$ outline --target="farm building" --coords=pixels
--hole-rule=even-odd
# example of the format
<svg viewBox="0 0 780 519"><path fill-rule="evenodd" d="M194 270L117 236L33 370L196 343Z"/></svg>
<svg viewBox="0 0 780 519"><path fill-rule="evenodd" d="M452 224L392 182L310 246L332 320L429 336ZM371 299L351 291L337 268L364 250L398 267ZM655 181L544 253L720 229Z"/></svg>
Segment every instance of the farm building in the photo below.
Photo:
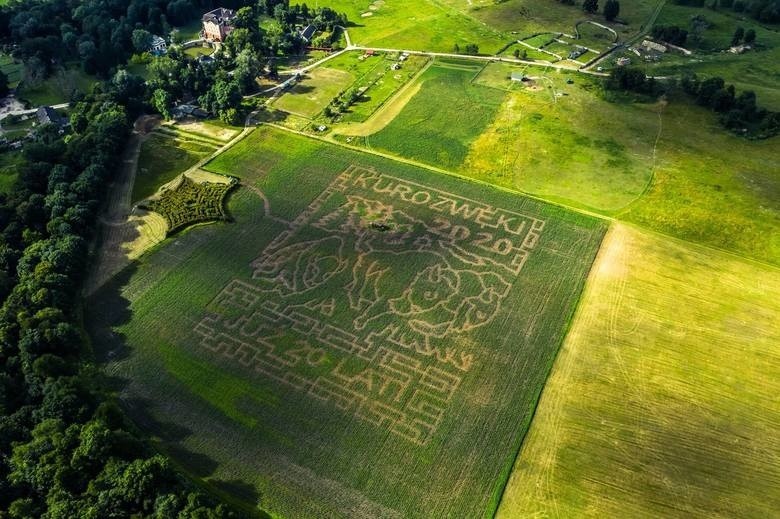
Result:
<svg viewBox="0 0 780 519"><path fill-rule="evenodd" d="M196 118L201 119L208 117L208 113L204 110L194 105L188 104L180 104L182 105L175 106L172 110L172 114L174 118L178 120L188 117L192 117Z"/></svg>
<svg viewBox="0 0 780 519"><path fill-rule="evenodd" d="M304 27L299 30L299 34L302 39L307 43L309 43L313 37L317 30L316 26L312 25L307 25L309 26Z"/></svg>
<svg viewBox="0 0 780 519"><path fill-rule="evenodd" d="M511 81L526 81L526 76L521 72L515 71L510 74L510 77Z"/></svg>
<svg viewBox="0 0 780 519"><path fill-rule="evenodd" d="M50 106L40 106L36 112L36 116L39 124L42 125L49 124L53 124L61 127L65 125L66 120L62 117Z"/></svg>
<svg viewBox="0 0 780 519"><path fill-rule="evenodd" d="M235 12L231 9L221 8L217 8L203 15L202 20L203 27L201 33L202 37L208 41L217 42L223 42L227 36L233 29L232 22L235 17Z"/></svg>
<svg viewBox="0 0 780 519"><path fill-rule="evenodd" d="M621 57L617 59L616 64L621 67L629 65L631 63L631 59L627 57Z"/></svg>
<svg viewBox="0 0 780 519"><path fill-rule="evenodd" d="M167 44L165 40L161 37L155 34L152 38L151 44L149 50L150 53L154 55L159 56L166 54L167 50Z"/></svg>
<svg viewBox="0 0 780 519"><path fill-rule="evenodd" d="M751 49L751 46L746 44L743 44L739 45L730 47L729 52L733 54L741 54L745 52L746 51Z"/></svg>
<svg viewBox="0 0 780 519"><path fill-rule="evenodd" d="M661 44L655 42L651 40L646 39L641 43L641 47L642 47L648 51L652 51L656 52L663 53L667 52L667 47Z"/></svg>

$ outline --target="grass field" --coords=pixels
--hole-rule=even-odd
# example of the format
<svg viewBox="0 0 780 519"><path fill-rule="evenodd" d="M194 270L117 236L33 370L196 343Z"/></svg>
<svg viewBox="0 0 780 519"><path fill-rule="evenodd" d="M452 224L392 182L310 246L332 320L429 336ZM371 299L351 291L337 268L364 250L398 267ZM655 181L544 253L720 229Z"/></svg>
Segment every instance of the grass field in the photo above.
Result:
<svg viewBox="0 0 780 519"><path fill-rule="evenodd" d="M625 207L642 193L650 181L653 161L653 144L660 128L655 106L607 103L598 95L599 85L581 74L547 73L536 67L521 69L504 64L492 63L476 78L477 83L511 89L495 118L485 131L475 140L461 169L464 174L493 183L533 193L551 199L610 213ZM535 79L523 88L508 80L510 73L519 70Z"/></svg>
<svg viewBox="0 0 780 519"><path fill-rule="evenodd" d="M94 341L133 418L186 470L247 509L256 505L284 517L427 517L492 515L548 371L562 339L603 232L603 222L527 198L262 126L206 166L214 172L239 176L242 184L228 205L235 222L192 229L164 242L87 304Z"/></svg>
<svg viewBox="0 0 780 519"><path fill-rule="evenodd" d="M6 151L1 153L0 154L0 193L6 193L10 191L16 182L19 173L18 168L23 163L23 159L21 151Z"/></svg>
<svg viewBox="0 0 780 519"><path fill-rule="evenodd" d="M420 78L421 88L389 125L368 139L371 147L386 150L412 159L446 168L455 169L461 165L471 144L489 124L498 110L505 92L470 83L482 67L469 62L447 61L437 60Z"/></svg>
<svg viewBox="0 0 780 519"><path fill-rule="evenodd" d="M430 0L401 0L390 2L383 0L330 0L327 5L338 12L346 13L351 24L349 31L352 42L357 45L387 48L451 52L456 43L462 47L469 43L476 43L483 53L491 54L496 52L509 41L512 37L480 22L457 9L444 3Z"/></svg>
<svg viewBox="0 0 780 519"><path fill-rule="evenodd" d="M759 265L722 253L617 225L607 233L570 332L554 366L501 505L498 517L772 517L780 507L780 437L777 433L780 416L780 327L780 270Z"/></svg>
<svg viewBox="0 0 780 519"><path fill-rule="evenodd" d="M88 93L96 81L94 77L89 76L79 69L73 68L66 68L58 71L48 78L34 83L23 82L17 87L16 97L29 102L34 106L62 104L69 102L75 92Z"/></svg>
<svg viewBox="0 0 780 519"><path fill-rule="evenodd" d="M138 167L132 193L132 200L136 202L151 196L163 185L171 181L177 176L201 160L214 152L224 143L207 135L178 130L176 127L164 126L159 128L142 144Z"/></svg>
<svg viewBox="0 0 780 519"><path fill-rule="evenodd" d="M555 31L574 34L574 26L577 21L590 18L600 23L606 23L603 17L599 14L589 17L581 10L581 4L567 5L555 0L509 0L498 2L491 0L443 0L443 3L467 14L490 27L505 32L515 32L523 36L539 32ZM636 33L647 20L657 4L656 0L625 0L620 3L621 11L620 19L626 24L611 24L624 39ZM589 29L587 35L592 34Z"/></svg>
<svg viewBox="0 0 780 519"><path fill-rule="evenodd" d="M308 118L314 118L342 91L348 87L356 79L351 73L325 66L317 68L308 72L305 77L273 103L274 108Z"/></svg>

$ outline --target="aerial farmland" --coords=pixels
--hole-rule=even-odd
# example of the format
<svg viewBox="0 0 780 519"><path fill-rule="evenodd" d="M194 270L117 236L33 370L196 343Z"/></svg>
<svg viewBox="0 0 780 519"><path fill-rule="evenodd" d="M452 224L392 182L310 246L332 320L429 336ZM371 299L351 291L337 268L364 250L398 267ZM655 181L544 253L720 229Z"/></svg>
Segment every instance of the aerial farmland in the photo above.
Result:
<svg viewBox="0 0 780 519"><path fill-rule="evenodd" d="M317 518L774 517L780 508L780 75L780 0L679 0L322 0L313 5L279 0L132 0L125 5L44 1L0 3L3 44L0 54L0 266L0 517Z"/></svg>

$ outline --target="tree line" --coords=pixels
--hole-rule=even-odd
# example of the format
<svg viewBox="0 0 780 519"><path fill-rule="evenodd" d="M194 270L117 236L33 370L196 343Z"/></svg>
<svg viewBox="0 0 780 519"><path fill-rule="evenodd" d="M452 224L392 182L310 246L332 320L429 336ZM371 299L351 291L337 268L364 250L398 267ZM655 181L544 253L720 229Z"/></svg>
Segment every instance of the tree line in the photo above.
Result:
<svg viewBox="0 0 780 519"><path fill-rule="evenodd" d="M758 107L755 92L748 90L738 93L733 85L726 85L725 79L715 76L703 80L694 74L683 76L679 84L680 88L698 104L709 109L718 114L718 120L725 128L747 137L760 139L772 137L780 134L780 113ZM606 89L634 92L650 96L658 95L671 89L673 85L669 84L662 85L652 77L647 77L641 69L630 67L618 67L612 70L606 84Z"/></svg>
<svg viewBox="0 0 780 519"><path fill-rule="evenodd" d="M43 127L23 150L24 160L15 189L0 196L0 330L0 507L10 518L137 517L181 518L188 517L219 518L235 517L235 513L187 484L164 457L154 454L135 432L109 394L98 369L94 366L89 343L84 338L79 324L79 292L89 260L88 244L93 237L94 225L104 189L117 169L133 118L143 109L143 86L122 71L74 105L71 116L73 131L65 140L54 127Z"/></svg>

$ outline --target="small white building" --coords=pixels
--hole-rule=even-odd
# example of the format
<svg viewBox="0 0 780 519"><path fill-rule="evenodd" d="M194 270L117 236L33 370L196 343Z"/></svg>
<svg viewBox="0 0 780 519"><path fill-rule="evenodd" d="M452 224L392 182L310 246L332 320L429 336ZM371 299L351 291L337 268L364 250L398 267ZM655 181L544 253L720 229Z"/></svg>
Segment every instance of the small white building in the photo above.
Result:
<svg viewBox="0 0 780 519"><path fill-rule="evenodd" d="M153 35L149 51L153 54L158 56L166 54L167 50L167 44L165 40L161 37L157 35Z"/></svg>
<svg viewBox="0 0 780 519"><path fill-rule="evenodd" d="M661 53L667 52L667 47L651 40L647 40L647 39L642 42L641 46L648 51L653 51Z"/></svg>
<svg viewBox="0 0 780 519"><path fill-rule="evenodd" d="M629 65L631 63L631 59L627 57L621 57L617 59L616 64L621 67Z"/></svg>

